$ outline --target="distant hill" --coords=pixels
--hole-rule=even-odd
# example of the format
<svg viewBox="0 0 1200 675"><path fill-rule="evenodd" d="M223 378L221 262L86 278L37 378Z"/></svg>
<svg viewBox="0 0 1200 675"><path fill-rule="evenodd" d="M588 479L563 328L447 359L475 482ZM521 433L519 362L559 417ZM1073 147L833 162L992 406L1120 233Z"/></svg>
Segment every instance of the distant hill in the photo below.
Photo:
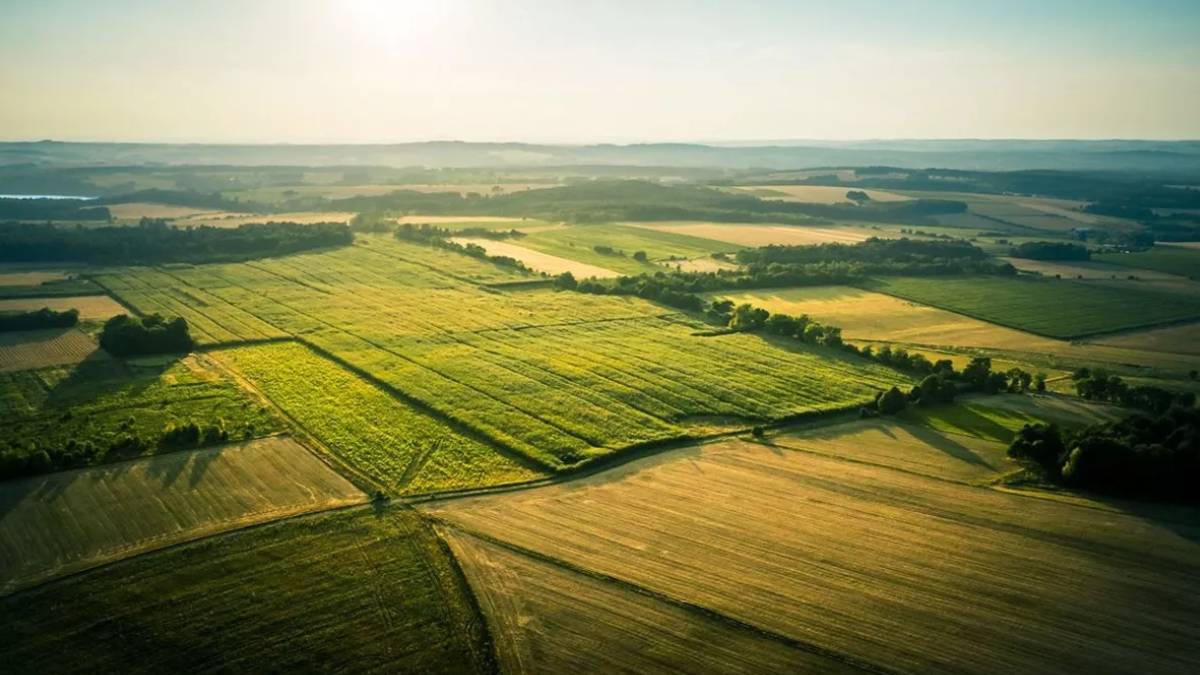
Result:
<svg viewBox="0 0 1200 675"><path fill-rule="evenodd" d="M883 140L879 141L773 141L766 144L720 145L669 143L618 145L545 145L521 143L483 143L448 141L394 144L348 145L259 145L14 142L0 143L0 165L31 164L40 166L223 165L252 166L342 166L525 167L581 165L792 169L829 166L889 166L907 168L938 168L991 171L1029 169L1110 170L1179 174L1200 174L1200 141Z"/></svg>

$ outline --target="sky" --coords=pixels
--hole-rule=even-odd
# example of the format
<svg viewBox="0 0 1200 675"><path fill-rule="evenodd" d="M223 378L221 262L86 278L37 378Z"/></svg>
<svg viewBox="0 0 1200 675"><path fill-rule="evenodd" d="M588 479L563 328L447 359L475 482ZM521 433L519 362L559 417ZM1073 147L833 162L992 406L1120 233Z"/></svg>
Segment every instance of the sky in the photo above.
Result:
<svg viewBox="0 0 1200 675"><path fill-rule="evenodd" d="M988 0L681 1L655 0L397 0L157 0L152 2L72 0L0 0L0 139L163 142L354 143L436 140L555 142L745 141L791 139L995 138L1200 139L1200 0Z"/></svg>

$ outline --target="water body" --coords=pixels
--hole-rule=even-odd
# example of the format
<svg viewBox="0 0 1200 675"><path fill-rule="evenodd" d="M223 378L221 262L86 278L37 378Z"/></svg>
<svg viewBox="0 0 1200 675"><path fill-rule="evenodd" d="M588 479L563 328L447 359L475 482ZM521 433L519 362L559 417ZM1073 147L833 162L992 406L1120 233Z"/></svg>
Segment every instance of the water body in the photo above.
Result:
<svg viewBox="0 0 1200 675"><path fill-rule="evenodd" d="M68 195L42 195L20 194L0 194L0 199L42 199L65 200L93 200L97 198L90 196Z"/></svg>

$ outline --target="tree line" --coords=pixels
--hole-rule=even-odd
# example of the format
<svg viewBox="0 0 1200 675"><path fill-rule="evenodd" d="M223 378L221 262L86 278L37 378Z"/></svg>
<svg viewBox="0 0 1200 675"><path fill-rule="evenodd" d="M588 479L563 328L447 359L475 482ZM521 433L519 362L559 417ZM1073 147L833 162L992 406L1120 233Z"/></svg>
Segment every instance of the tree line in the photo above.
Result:
<svg viewBox="0 0 1200 675"><path fill-rule="evenodd" d="M1010 250L1010 256L1027 259L1053 261L1057 260L1076 261L1086 261L1091 259L1091 254L1088 248L1079 244L1063 242L1037 241L1035 242L1024 242L1014 246Z"/></svg>
<svg viewBox="0 0 1200 675"><path fill-rule="evenodd" d="M92 228L24 224L12 222L0 224L0 262L21 261L57 262L74 261L101 264L152 264L168 262L231 262L351 244L354 236L344 223L324 223L308 225L286 222L245 224L233 229L204 226L184 229L171 227L166 221L144 218L138 226L124 227L109 226Z"/></svg>
<svg viewBox="0 0 1200 675"><path fill-rule="evenodd" d="M399 240L414 242L445 249L490 262L498 266L529 273L534 272L518 259L508 256L490 255L484 247L471 243L462 244L449 239L462 233L428 224L415 225L411 223L406 223L396 228L394 235ZM511 232L521 236L525 235L514 230ZM503 238L492 235L488 238Z"/></svg>
<svg viewBox="0 0 1200 675"><path fill-rule="evenodd" d="M69 199L28 199L2 198L0 202L0 220L53 221L96 221L107 222L112 218L108 208L96 205L93 200Z"/></svg>
<svg viewBox="0 0 1200 675"><path fill-rule="evenodd" d="M79 312L75 309L70 309L63 311L56 311L44 307L38 310L13 313L0 313L0 332L33 330L55 328L66 328L74 326L78 323Z"/></svg>

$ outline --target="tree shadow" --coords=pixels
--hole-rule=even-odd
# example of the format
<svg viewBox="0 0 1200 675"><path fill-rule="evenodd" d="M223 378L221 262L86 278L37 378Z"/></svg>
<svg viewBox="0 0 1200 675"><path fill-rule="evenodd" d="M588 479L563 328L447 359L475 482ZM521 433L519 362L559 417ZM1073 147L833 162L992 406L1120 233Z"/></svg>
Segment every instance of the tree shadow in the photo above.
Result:
<svg viewBox="0 0 1200 675"><path fill-rule="evenodd" d="M949 435L934 429L925 426L906 424L905 429L924 444L954 458L972 465L992 469L996 468L984 458L970 448L957 441Z"/></svg>

